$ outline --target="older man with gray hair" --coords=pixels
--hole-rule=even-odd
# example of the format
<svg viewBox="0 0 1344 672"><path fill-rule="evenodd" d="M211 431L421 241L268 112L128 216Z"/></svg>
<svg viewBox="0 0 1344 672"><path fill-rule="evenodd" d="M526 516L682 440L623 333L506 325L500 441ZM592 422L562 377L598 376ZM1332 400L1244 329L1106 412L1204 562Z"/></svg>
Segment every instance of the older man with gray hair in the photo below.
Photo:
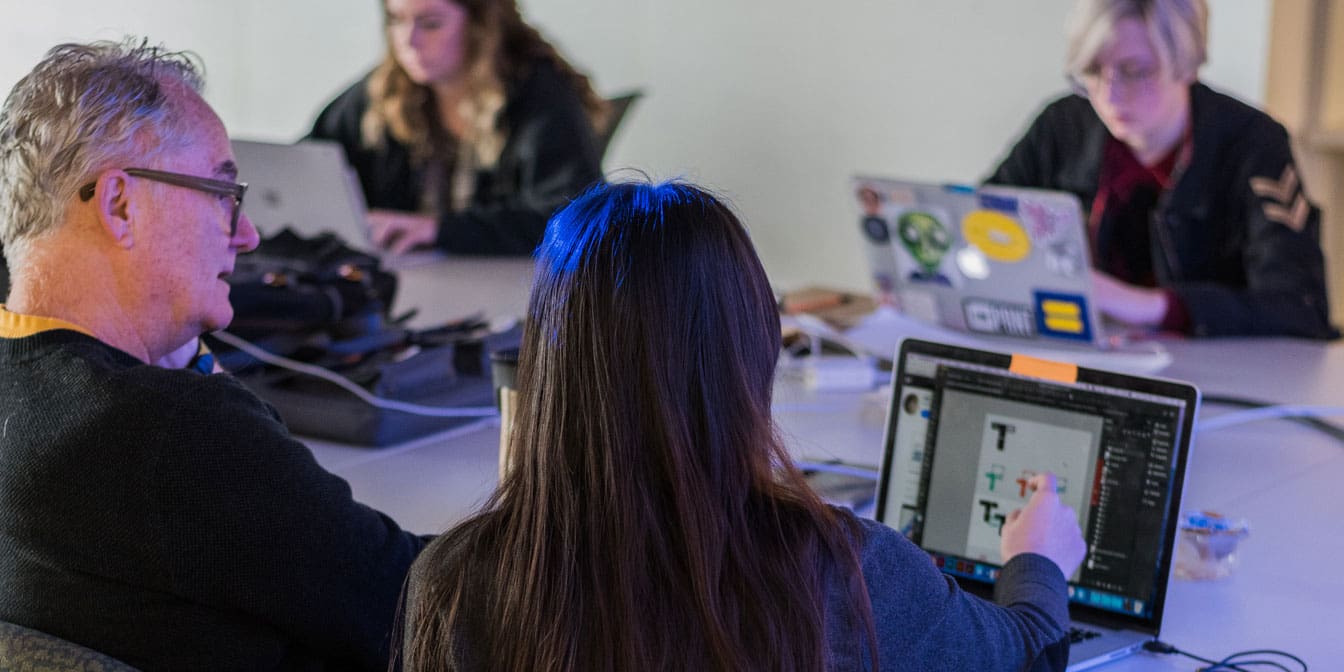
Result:
<svg viewBox="0 0 1344 672"><path fill-rule="evenodd" d="M13 280L8 302L0 308L0 619L56 635L146 669L385 669L400 586L424 540L401 530L389 518L353 500L347 483L322 469L268 407L230 376L159 365L190 359L198 335L227 326L232 317L227 279L238 255L256 247L258 233L241 209L244 192L222 122L201 97L202 77L193 57L130 41L57 46L13 89L0 114L0 238Z"/></svg>

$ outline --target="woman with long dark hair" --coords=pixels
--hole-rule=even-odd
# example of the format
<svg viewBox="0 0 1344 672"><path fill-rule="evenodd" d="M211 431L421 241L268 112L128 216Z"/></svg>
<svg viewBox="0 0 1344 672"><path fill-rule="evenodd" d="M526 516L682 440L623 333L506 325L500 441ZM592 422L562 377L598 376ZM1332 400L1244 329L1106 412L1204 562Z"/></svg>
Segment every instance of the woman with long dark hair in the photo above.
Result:
<svg viewBox="0 0 1344 672"><path fill-rule="evenodd" d="M936 570L925 554L895 531L826 505L808 488L777 436L770 413L773 375L780 348L780 325L773 294L744 227L722 202L692 185L619 183L595 187L554 217L539 252L518 374L518 400L507 473L483 511L438 539L418 560L410 580L403 659L407 670L799 670L927 668L978 670L1063 669L1067 648L1066 576L1082 559L1082 542L1075 520L1043 477L1037 495L1004 526L1002 590L1009 607L999 607L963 593Z"/></svg>
<svg viewBox="0 0 1344 672"><path fill-rule="evenodd" d="M382 0L388 53L381 64L328 105L317 118L310 137L340 141L359 177L369 208L374 240L400 253L425 244L460 253L529 254L535 248L553 211L601 177L595 131L605 127L607 107L584 75L576 70L535 29L524 22L514 0Z"/></svg>

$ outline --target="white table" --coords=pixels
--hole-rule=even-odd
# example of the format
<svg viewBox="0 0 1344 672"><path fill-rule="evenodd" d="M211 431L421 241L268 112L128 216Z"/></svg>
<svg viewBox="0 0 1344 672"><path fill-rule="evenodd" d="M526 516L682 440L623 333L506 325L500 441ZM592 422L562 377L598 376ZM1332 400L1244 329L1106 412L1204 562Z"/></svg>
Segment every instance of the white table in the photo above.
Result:
<svg viewBox="0 0 1344 672"><path fill-rule="evenodd" d="M1317 670L1344 669L1344 580L1337 563L1344 557L1344 495L1344 445L1302 425L1278 419L1196 435L1184 501L1187 509L1213 509L1251 521L1252 535L1241 544L1241 565L1230 579L1211 582L1172 581L1162 639L1186 650L1212 658L1251 648L1279 648L1301 656ZM396 447L374 449L310 442L321 464L349 481L358 499L387 513L416 532L440 532L478 507L496 485L498 423L490 420ZM1221 340L1206 342L1168 342L1176 362L1160 375L1196 382L1205 394L1247 397L1283 403L1344 403L1344 347L1283 340ZM879 461L886 401L880 393L811 393L783 384L777 390L776 415L784 439L795 456L877 466ZM403 271L399 311L414 305L422 309L416 321L425 325L483 310L489 319L522 314L531 273L531 262L459 259ZM1196 669L1199 665L1184 658L1143 653L1098 669L1107 672ZM1201 418L1230 410L1209 405Z"/></svg>

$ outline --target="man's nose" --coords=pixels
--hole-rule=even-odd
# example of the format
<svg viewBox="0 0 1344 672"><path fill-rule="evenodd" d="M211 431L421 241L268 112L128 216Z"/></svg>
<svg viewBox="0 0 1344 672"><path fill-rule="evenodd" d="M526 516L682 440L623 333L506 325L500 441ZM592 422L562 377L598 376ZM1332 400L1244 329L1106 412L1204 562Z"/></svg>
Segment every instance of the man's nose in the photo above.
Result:
<svg viewBox="0 0 1344 672"><path fill-rule="evenodd" d="M249 252L253 250L258 246L260 239L260 234L245 212L240 214L237 230L231 243L242 252Z"/></svg>

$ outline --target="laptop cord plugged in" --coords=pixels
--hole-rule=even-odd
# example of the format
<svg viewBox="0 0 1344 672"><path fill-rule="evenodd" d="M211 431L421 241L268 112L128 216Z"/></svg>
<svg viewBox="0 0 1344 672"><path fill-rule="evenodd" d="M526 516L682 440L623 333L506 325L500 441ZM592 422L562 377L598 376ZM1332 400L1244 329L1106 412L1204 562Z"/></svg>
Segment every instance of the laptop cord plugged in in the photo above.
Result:
<svg viewBox="0 0 1344 672"><path fill-rule="evenodd" d="M1143 647L1145 651L1162 654L1168 654L1177 653L1177 649L1173 646L1164 642L1157 640L1151 640L1144 643Z"/></svg>
<svg viewBox="0 0 1344 672"><path fill-rule="evenodd" d="M1295 421L1313 428L1337 441L1344 443L1344 427L1321 419L1324 414L1302 413L1293 412L1304 408L1284 405L1278 403L1233 396L1207 394L1202 397L1203 403L1255 410L1259 410L1263 414L1266 409L1278 409L1269 412L1269 417L1258 415L1254 417L1226 414L1215 418L1225 427L1236 423L1262 419L1280 418ZM1203 431L1207 422L1202 422L1200 427ZM1232 416L1230 424L1225 416Z"/></svg>
<svg viewBox="0 0 1344 672"><path fill-rule="evenodd" d="M1259 649L1243 651L1231 654L1219 661L1204 658L1182 650L1170 644L1157 640L1151 640L1143 643L1143 650L1159 654L1178 654L1203 663L1208 663L1206 667L1197 668L1202 672L1216 672L1222 670L1229 670L1233 672L1255 672L1261 669L1274 669L1289 672L1308 672L1308 665L1300 658L1284 651L1269 649ZM1286 665L1290 661L1296 664L1297 668L1291 668ZM1261 656L1261 658L1246 659L1252 656Z"/></svg>

